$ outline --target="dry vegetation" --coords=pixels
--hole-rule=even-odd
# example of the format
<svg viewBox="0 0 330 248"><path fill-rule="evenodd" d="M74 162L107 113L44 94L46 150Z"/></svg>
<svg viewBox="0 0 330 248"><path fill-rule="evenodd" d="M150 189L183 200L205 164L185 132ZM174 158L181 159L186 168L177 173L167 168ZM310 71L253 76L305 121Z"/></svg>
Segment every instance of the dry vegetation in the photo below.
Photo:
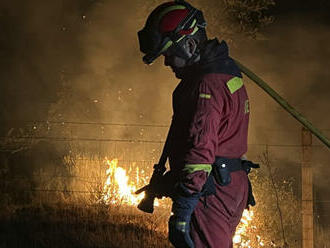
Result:
<svg viewBox="0 0 330 248"><path fill-rule="evenodd" d="M253 208L255 214L247 233L256 239L254 241L257 248L258 239L259 235L266 247L279 247L283 248L292 247L301 247L301 215L300 202L297 196L293 191L293 187L294 179L285 177L285 176L278 173L275 166L271 164L270 159L266 153L260 156L261 168L252 172L250 176L254 186L254 190L257 203L256 207Z"/></svg>
<svg viewBox="0 0 330 248"><path fill-rule="evenodd" d="M106 163L101 159L83 156L77 153L65 156L58 165L49 159L48 163L54 165L41 168L39 163L32 166L31 162L38 163L29 156L39 156L36 154L23 154L19 161L22 162L20 170L25 172L27 168L35 170L28 174L19 173L15 164L18 160L7 159L7 163L2 159L0 169L1 180L0 201L0 247L170 247L166 237L167 229L166 221L169 215L169 208L157 208L154 215L143 214L133 206L128 206L118 202L112 205L105 204L102 200L102 190L105 179ZM46 160L42 160L43 165Z"/></svg>
<svg viewBox="0 0 330 248"><path fill-rule="evenodd" d="M161 221L165 223L165 219L159 220L157 218L138 213L135 209L111 207L102 205L67 204L63 204L49 205L45 204L11 208L1 215L1 228L0 241L1 247L110 247L170 247L164 231L160 230L159 226L157 222Z"/></svg>
<svg viewBox="0 0 330 248"><path fill-rule="evenodd" d="M89 157L75 151L63 157L58 164L51 160L47 162L53 166L45 166L46 160L40 161L45 167L36 166L36 160L31 159L27 160L28 156L36 156L46 153L40 151L33 154L28 154L21 159L20 170L27 171L25 167L35 170L27 174L11 175L16 169L15 160L8 160L6 165L1 163L1 181L2 185L0 193L1 217L0 243L1 247L171 247L167 239L167 220L170 213L168 201L164 203L165 207L157 208L155 214L150 215L139 212L135 207L125 205L118 202L112 205L105 204L102 200L102 190L105 179L106 164L102 158ZM252 247L261 247L261 242L267 247L285 247L285 242L291 247L299 247L300 233L300 212L298 200L293 191L292 180L279 177L264 154L260 170L256 170L251 174L258 206L252 208L254 215L242 237L244 241L250 240ZM282 214L282 220L279 214L278 204L280 206ZM274 185L272 178L276 178Z"/></svg>

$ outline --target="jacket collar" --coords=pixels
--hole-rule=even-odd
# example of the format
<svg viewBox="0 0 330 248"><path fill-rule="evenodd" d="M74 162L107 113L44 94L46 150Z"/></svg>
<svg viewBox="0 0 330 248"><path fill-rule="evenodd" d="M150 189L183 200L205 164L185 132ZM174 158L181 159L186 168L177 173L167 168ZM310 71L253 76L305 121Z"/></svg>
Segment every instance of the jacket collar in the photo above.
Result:
<svg viewBox="0 0 330 248"><path fill-rule="evenodd" d="M198 62L202 74L213 73L220 73L227 74L239 77L242 77L240 70L234 61L229 55L229 51L227 43L224 41L219 42L215 37L215 39L207 41L205 45L201 49L201 57L199 63Z"/></svg>

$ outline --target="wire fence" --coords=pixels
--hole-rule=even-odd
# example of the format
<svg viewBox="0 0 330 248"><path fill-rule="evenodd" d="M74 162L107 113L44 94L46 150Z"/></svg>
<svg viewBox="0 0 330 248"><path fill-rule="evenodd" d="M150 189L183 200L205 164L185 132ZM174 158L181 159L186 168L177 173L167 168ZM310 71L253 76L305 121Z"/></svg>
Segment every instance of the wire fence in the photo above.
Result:
<svg viewBox="0 0 330 248"><path fill-rule="evenodd" d="M89 196L94 195L102 195L104 182L107 178L106 172L108 168L107 159L118 158L118 165L126 170L129 177L135 179L136 168L143 169L145 181L140 181L139 187L147 182L154 164L157 163L161 153L168 127L166 124L133 124L101 122L49 121L21 121L24 126L24 131L13 130L9 135L0 137L1 152L8 154L7 167L0 167L0 175L2 180L0 184L0 192L10 194L15 188L18 200L24 194L28 195L25 199L29 200L29 195L38 194L40 203L45 198L54 198L50 195L64 194L83 195ZM270 160L279 177L295 178L294 188L297 197L301 197L301 187L302 145L298 143L289 144L272 142L252 143L248 144L249 150L247 154L249 159L260 163L260 156L266 152L269 156ZM314 201L314 219L316 224L327 229L330 222L330 217L327 213L330 200L330 193L327 186L328 165L330 161L329 150L321 144L314 142L311 147L314 155L313 160L315 184ZM36 159L33 157L28 161L29 157L24 157L13 162L13 158L19 157L21 152L13 153L11 151L20 151L20 145L29 144L37 144L41 141L45 141L58 150L64 149L66 153L60 153L60 158L66 157L72 159L67 168L61 167L62 159ZM21 167L18 175L9 175L8 168L13 163L23 163L28 164L28 168ZM325 237L329 232L319 228L315 231L317 237ZM48 150L39 156L53 155ZM32 147L28 146L24 151L28 150ZM46 167L45 162L52 165ZM38 158L38 154L34 154Z"/></svg>

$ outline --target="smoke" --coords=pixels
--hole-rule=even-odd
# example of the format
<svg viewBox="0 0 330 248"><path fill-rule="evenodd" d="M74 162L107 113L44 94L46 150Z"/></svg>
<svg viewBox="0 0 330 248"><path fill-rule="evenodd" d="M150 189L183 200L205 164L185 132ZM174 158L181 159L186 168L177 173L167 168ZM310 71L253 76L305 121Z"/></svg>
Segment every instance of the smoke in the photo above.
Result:
<svg viewBox="0 0 330 248"><path fill-rule="evenodd" d="M329 112L330 86L329 82L330 76L329 66L330 62L330 33L329 24L320 20L319 15L306 13L287 16L280 16L271 27L265 29L263 40L251 41L247 40L235 45L232 51L235 57L262 78L315 126L319 129L328 137L330 136L330 119ZM273 166L278 169L278 177L293 177L296 181L295 187L299 196L301 188L301 155L302 151L301 142L301 125L272 99L251 81L245 78L251 104L251 117L249 137L249 142L253 144L267 144L274 145L268 147ZM314 173L315 215L322 216L319 222L324 225L330 221L325 217L327 206L323 201L328 201L329 189L326 177L330 172L328 165L330 161L329 150L314 135L311 165ZM251 156L258 155L265 147L250 145L249 150Z"/></svg>
<svg viewBox="0 0 330 248"><path fill-rule="evenodd" d="M2 30L0 44L2 57L1 62L1 118L7 124L1 126L3 132L20 123L10 122L14 120L34 120L77 121L127 123L144 123L169 124L171 117L171 94L178 81L162 64L162 58L149 68L142 63L136 33L144 25L146 10L140 8L144 5L137 1L110 1L92 0L48 1L35 0L27 2L15 1L2 3L0 14ZM244 63L264 79L286 99L320 129L327 129L329 125L329 118L326 114L329 103L329 85L327 81L330 73L328 69L330 49L327 45L330 37L328 26L312 16L302 15L279 16L274 24L264 31L265 40L237 39L230 43L232 55ZM300 125L275 102L252 83L246 80L251 102L251 119L249 143L256 144L300 144ZM99 127L86 126L79 129L75 134L113 136L120 138L141 137L140 131L117 128L109 128L101 132ZM159 134L165 131L153 130L148 135L144 129L142 133L144 138L159 139Z"/></svg>
<svg viewBox="0 0 330 248"><path fill-rule="evenodd" d="M19 120L27 120L44 119L48 111L49 105L57 100L57 91L61 88L60 79L60 73L69 67L73 71L78 69L82 54L77 37L79 23L73 18L71 6L61 1L48 1L34 0L32 1L6 1L1 3L0 20L1 18L1 29L0 50L2 55L0 61L1 73L1 118L8 125L2 125L2 132L11 127L20 124L12 121Z"/></svg>
<svg viewBox="0 0 330 248"><path fill-rule="evenodd" d="M135 11L141 4L133 1L101 1L93 0L47 1L35 0L27 2L16 1L3 3L0 14L2 35L0 41L2 58L1 62L1 108L2 118L8 125L2 125L2 131L21 123L9 122L13 120L33 120L40 119L101 122L130 123L146 123L169 124L171 116L171 93L178 82L167 68L163 68L161 59L149 68L142 63L137 40L136 33L144 24L145 18L143 11ZM328 26L312 16L304 14L286 17L279 16L275 23L264 32L265 40L237 40L230 44L232 55L249 67L264 79L287 100L320 129L328 129L329 123L328 112L330 87L327 81L330 75L328 68L330 51L329 44L330 34ZM251 112L250 143L257 144L300 144L300 125L271 99L251 82L246 81L251 101ZM136 131L110 129L106 134L121 137L133 137ZM80 131L95 136L95 131L89 127Z"/></svg>
<svg viewBox="0 0 330 248"><path fill-rule="evenodd" d="M0 14L2 35L0 41L1 61L1 119L7 123L1 126L3 132L20 123L10 122L14 120L46 120L106 122L123 123L146 123L169 124L171 116L171 94L178 81L162 64L161 59L149 68L142 63L137 40L136 33L144 24L145 18L143 10L135 11L142 6L139 1L108 1L92 0L48 1L34 0L26 2L19 1L3 2ZM330 36L328 26L312 16L302 16L279 17L271 27L265 30L265 39L261 40L238 39L230 44L232 55L240 60L268 82L276 90L320 129L327 129L329 125L329 118L326 114L329 103L329 85L327 81L330 73L328 69L330 50L328 46ZM275 102L252 83L246 80L252 106L250 136L250 144L300 144L300 125L279 107ZM121 138L136 136L136 131L112 128L102 135L116 135ZM81 128L80 133L95 135L97 128ZM153 133L149 138L155 138Z"/></svg>
<svg viewBox="0 0 330 248"><path fill-rule="evenodd" d="M145 18L140 19L135 9L138 5L129 1L117 3L108 2L99 8L95 8L90 14L91 22L97 18L102 21L105 25L100 26L97 21L86 30L83 40L93 46L85 46L86 66L90 68L94 74L105 79L99 82L100 84L95 87L95 95L100 95L106 93L103 102L102 110L104 120L111 120L119 122L138 122L147 123L151 122L162 123L169 123L170 116L162 118L159 114L158 106L166 106L168 112L171 110L169 104L161 104L165 101L170 102L171 98L168 91L164 92L163 87L173 76L168 74L166 69L160 70L160 61L151 67L145 66L142 62L142 55L139 50L137 35L137 31L143 27ZM116 15L109 14L115 11Z"/></svg>
<svg viewBox="0 0 330 248"><path fill-rule="evenodd" d="M171 72L162 65L162 58L148 68L142 62L136 34L143 26L146 17L141 9L141 1L124 0L120 1L104 0L41 0L17 1L3 1L0 5L0 103L1 119L0 132L5 135L11 127L23 125L15 120L39 120L126 123L169 124L171 117L171 94L178 81ZM267 82L314 124L329 137L329 113L330 86L329 82L330 34L329 24L320 21L319 15L305 14L303 15L278 16L274 24L263 31L264 38L257 40L232 38L230 45L233 57L239 60ZM272 157L276 159L276 166L285 168L286 175L298 175L301 149L301 125L252 82L245 79L251 103L251 117L249 137L249 153L252 158L257 157L265 148L259 144L273 144L269 148ZM150 140L161 140L165 136L166 128L138 130L121 127L100 126L74 126L64 135L91 137L106 137L126 139L140 138ZM330 171L326 166L329 162L328 150L314 138L313 143L319 146L314 148L313 166L315 166L315 177L324 178ZM319 191L325 193L328 187L326 180L316 180L315 184ZM59 136L62 132L58 126L51 126L52 136ZM216 27L211 25L214 34L218 30L229 30L223 27ZM203 9L208 10L204 1L197 1ZM136 148L135 154L142 156L141 151ZM209 15L217 20L218 16Z"/></svg>
<svg viewBox="0 0 330 248"><path fill-rule="evenodd" d="M330 118L324 114L327 112L329 101L330 87L327 81L330 75L328 68L330 48L326 45L330 39L330 34L328 26L318 22L313 22L313 17L300 16L298 15L279 19L269 28L265 31L265 39L256 41L246 41L236 46L233 53L243 62L260 76L276 90L292 105L316 126L320 129L328 129ZM254 127L258 129L253 131L257 141L274 139L272 133L266 134L258 137L258 133L259 129L264 127L272 130L290 130L299 128L294 119L292 118L283 110L271 98L266 95L252 83L248 81L248 85L251 95L252 107L255 112L251 114L256 118L251 121L255 123ZM296 144L300 142L294 138L294 132L292 135L286 136L287 143ZM258 112L259 116L255 116Z"/></svg>

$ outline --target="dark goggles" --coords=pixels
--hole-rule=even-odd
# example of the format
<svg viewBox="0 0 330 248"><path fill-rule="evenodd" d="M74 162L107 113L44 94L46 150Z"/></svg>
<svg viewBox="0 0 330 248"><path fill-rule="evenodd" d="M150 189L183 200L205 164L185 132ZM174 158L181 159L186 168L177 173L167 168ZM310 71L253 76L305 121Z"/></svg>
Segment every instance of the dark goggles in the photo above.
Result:
<svg viewBox="0 0 330 248"><path fill-rule="evenodd" d="M145 27L145 28L138 32L139 43L140 45L140 49L145 55L143 58L144 63L149 64L150 64L164 52L164 50L166 51L169 46L173 44L173 43L169 37L162 37L162 36L157 30L148 28L149 27Z"/></svg>

